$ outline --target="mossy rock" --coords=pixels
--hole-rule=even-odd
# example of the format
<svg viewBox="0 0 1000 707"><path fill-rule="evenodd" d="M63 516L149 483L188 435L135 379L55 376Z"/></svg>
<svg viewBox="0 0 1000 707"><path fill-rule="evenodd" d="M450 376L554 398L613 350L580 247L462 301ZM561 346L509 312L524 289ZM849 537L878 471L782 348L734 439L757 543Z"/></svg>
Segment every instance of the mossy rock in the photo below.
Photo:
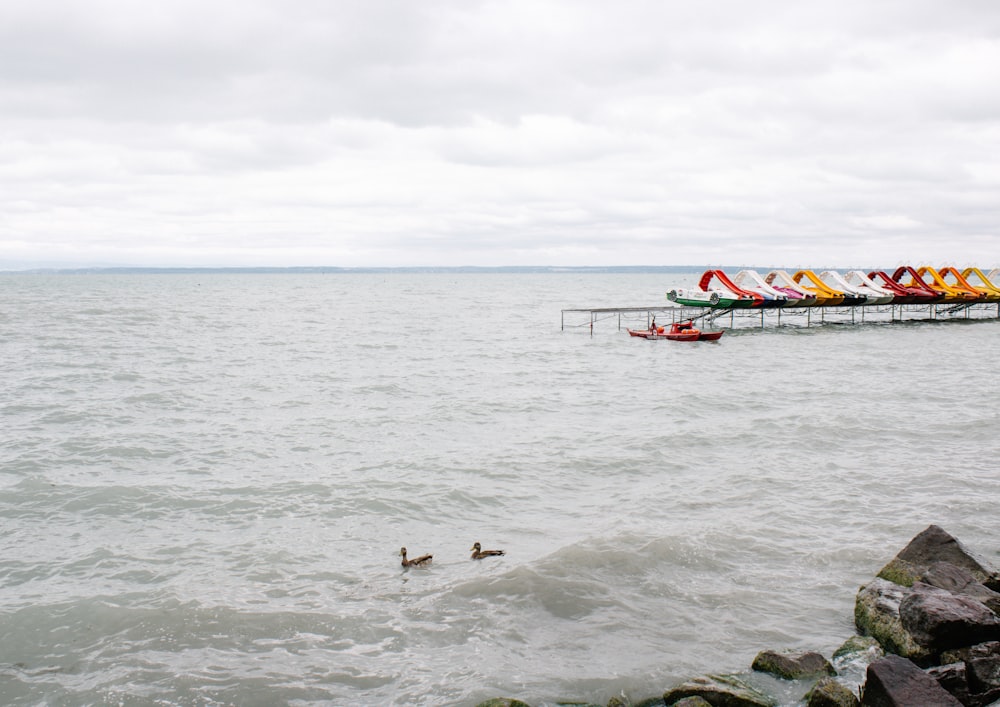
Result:
<svg viewBox="0 0 1000 707"><path fill-rule="evenodd" d="M856 695L844 685L831 678L827 677L819 680L806 696L807 707L859 707L860 703Z"/></svg>
<svg viewBox="0 0 1000 707"><path fill-rule="evenodd" d="M899 604L909 591L901 585L877 578L860 589L856 598L855 611L855 623L861 633L875 638L885 651L909 658L919 664L927 661L930 655L928 650L918 644L902 625L899 615Z"/></svg>
<svg viewBox="0 0 1000 707"><path fill-rule="evenodd" d="M716 707L776 707L777 703L774 699L758 690L734 675L711 675L692 679L664 693L663 699L664 705L672 705L682 699L689 697L700 697Z"/></svg>
<svg viewBox="0 0 1000 707"><path fill-rule="evenodd" d="M863 636L857 635L849 638L834 652L832 657L834 661L845 661L864 656L870 653L873 659L876 659L884 654L881 646L876 639L871 636Z"/></svg>
<svg viewBox="0 0 1000 707"><path fill-rule="evenodd" d="M878 577L905 587L911 587L930 566L938 562L946 562L969 572L978 582L988 585L997 575L978 560L955 538L938 526L931 525L911 540L909 544L878 573Z"/></svg>
<svg viewBox="0 0 1000 707"><path fill-rule="evenodd" d="M643 699L637 702L633 702L627 697L623 695L611 697L606 707L662 707L663 704L662 697L657 696Z"/></svg>
<svg viewBox="0 0 1000 707"><path fill-rule="evenodd" d="M768 650L759 652L752 664L753 670L770 674L779 678L793 680L819 676L835 675L837 670L820 654L812 651L801 653L782 653Z"/></svg>
<svg viewBox="0 0 1000 707"><path fill-rule="evenodd" d="M514 698L502 698L498 697L489 699L478 704L476 707L531 707L530 705Z"/></svg>
<svg viewBox="0 0 1000 707"><path fill-rule="evenodd" d="M680 701L673 703L672 707L712 707L711 703L701 697L694 696L681 699Z"/></svg>
<svg viewBox="0 0 1000 707"><path fill-rule="evenodd" d="M877 577L901 586L910 588L918 580L922 570L909 562L902 560L897 557L892 560L881 569L877 575Z"/></svg>

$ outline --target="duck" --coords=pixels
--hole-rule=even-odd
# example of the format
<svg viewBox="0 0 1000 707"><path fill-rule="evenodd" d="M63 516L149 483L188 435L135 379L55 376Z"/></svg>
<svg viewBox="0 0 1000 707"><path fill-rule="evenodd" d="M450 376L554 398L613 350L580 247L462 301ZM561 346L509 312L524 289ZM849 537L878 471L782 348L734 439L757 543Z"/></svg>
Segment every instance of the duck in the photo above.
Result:
<svg viewBox="0 0 1000 707"><path fill-rule="evenodd" d="M471 549L472 552L471 559L477 560L493 556L501 556L505 555L505 550L482 550L480 542L476 542Z"/></svg>
<svg viewBox="0 0 1000 707"><path fill-rule="evenodd" d="M415 558L411 560L407 560L407 550L405 546L400 549L400 554L402 558L401 565L405 568L415 566L422 566L431 562L433 556L430 554L426 554Z"/></svg>

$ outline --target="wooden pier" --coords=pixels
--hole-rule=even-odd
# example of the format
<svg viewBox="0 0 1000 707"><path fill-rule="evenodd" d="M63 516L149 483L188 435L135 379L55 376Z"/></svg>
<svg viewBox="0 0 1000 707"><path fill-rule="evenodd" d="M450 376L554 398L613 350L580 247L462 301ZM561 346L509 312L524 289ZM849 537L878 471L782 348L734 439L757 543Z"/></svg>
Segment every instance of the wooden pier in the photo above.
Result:
<svg viewBox="0 0 1000 707"><path fill-rule="evenodd" d="M855 324L869 322L938 321L978 319L1000 319L1000 302L980 303L888 304L882 305L744 308L722 308L679 306L670 303L654 306L579 308L561 309L561 329L588 327L592 336L595 325L604 321L616 321L618 330L625 328L648 329L655 317L661 325L690 319L703 325L734 329L758 329L770 326L810 326L824 324ZM584 321L567 323L567 314L574 320L576 315L587 315Z"/></svg>

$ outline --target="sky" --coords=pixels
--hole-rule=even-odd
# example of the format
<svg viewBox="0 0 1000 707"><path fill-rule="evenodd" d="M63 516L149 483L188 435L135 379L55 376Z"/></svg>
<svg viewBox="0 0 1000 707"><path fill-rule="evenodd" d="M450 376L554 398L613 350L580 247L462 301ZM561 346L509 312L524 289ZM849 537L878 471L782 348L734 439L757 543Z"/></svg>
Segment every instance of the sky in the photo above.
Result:
<svg viewBox="0 0 1000 707"><path fill-rule="evenodd" d="M47 266L545 266L741 264L808 267L1000 266L1000 7L995 0L700 0L694 3L671 0L167 0L149 4L128 0L0 0L0 270Z"/></svg>

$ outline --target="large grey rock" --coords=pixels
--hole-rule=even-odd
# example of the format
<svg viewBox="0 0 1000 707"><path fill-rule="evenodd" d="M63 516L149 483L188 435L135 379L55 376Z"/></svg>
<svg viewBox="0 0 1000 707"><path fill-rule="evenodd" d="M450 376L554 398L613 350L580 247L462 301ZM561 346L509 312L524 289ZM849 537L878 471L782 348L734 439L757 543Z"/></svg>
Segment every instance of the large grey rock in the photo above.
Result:
<svg viewBox="0 0 1000 707"><path fill-rule="evenodd" d="M679 700L689 697L700 697L715 707L776 707L776 701L733 675L712 675L692 679L664 693L663 700L665 705L672 705Z"/></svg>
<svg viewBox="0 0 1000 707"><path fill-rule="evenodd" d="M753 670L768 673L777 677L787 679L801 679L806 677L835 675L836 671L830 663L820 654L815 652L791 653L783 653L770 650L766 650L758 653L751 666Z"/></svg>
<svg viewBox="0 0 1000 707"><path fill-rule="evenodd" d="M917 643L935 653L954 648L971 645L1000 638L1000 618L981 602L964 595L958 595L918 581L900 602L899 613L902 626Z"/></svg>
<svg viewBox="0 0 1000 707"><path fill-rule="evenodd" d="M881 578L877 578L860 589L856 598L855 611L855 623L860 632L876 639L886 652L893 653L909 658L923 665L930 664L931 652L913 639L903 626L900 620L899 609L901 601L909 594L910 589Z"/></svg>
<svg viewBox="0 0 1000 707"><path fill-rule="evenodd" d="M920 581L935 587L946 590L954 594L968 596L981 602L996 613L1000 612L1000 593L989 589L975 578L972 573L962 568L947 562L938 562L931 565L920 577Z"/></svg>
<svg viewBox="0 0 1000 707"><path fill-rule="evenodd" d="M996 580L994 573L968 552L958 540L936 525L931 525L912 539L908 545L878 573L879 577L903 586L911 586L932 565L938 562L946 562L969 571L976 580L987 585Z"/></svg>
<svg viewBox="0 0 1000 707"><path fill-rule="evenodd" d="M825 677L819 680L807 696L807 707L858 707L860 703L856 695L844 685L829 677Z"/></svg>
<svg viewBox="0 0 1000 707"><path fill-rule="evenodd" d="M863 707L961 707L962 703L948 692L931 676L922 671L911 661L900 656L889 655L874 662L868 666L866 682L863 689L861 703Z"/></svg>

